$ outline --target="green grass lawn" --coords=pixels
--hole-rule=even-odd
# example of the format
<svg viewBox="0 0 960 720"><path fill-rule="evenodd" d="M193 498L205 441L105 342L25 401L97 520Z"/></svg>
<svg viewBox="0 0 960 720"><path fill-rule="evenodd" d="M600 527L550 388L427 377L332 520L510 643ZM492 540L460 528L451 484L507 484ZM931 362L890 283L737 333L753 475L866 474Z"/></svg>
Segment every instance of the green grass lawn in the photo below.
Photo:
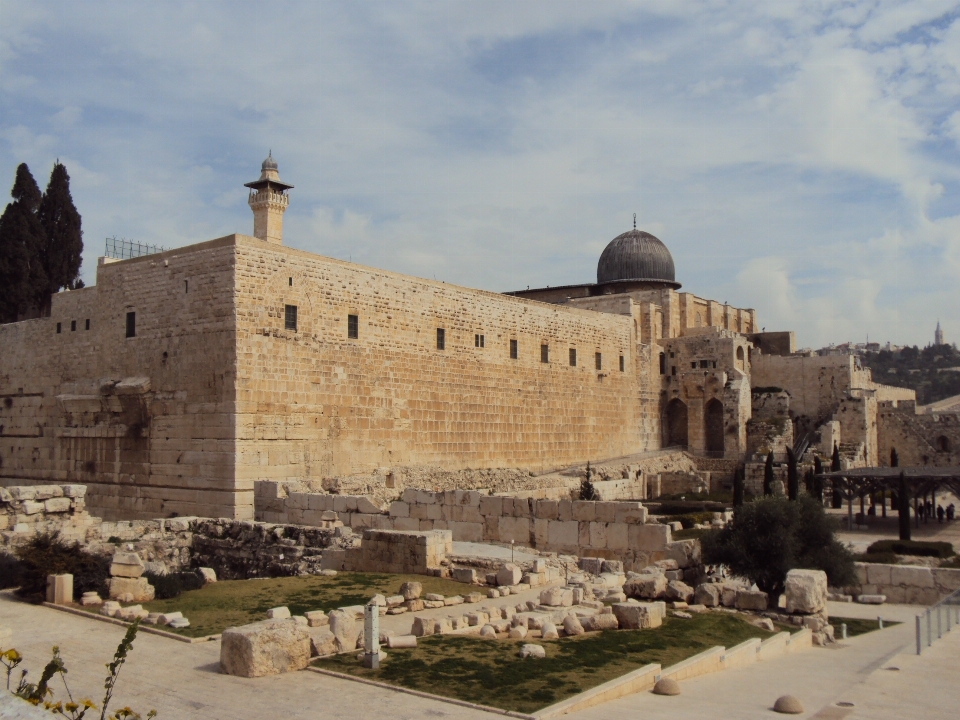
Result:
<svg viewBox="0 0 960 720"><path fill-rule="evenodd" d="M364 669L353 652L317 661L317 667L381 681L413 689L515 711L531 712L601 684L650 663L658 663L667 667L717 645L731 647L752 637L766 638L774 634L762 630L733 615L709 612L695 615L690 619L667 618L661 628L638 631L613 630L554 641L528 640L489 640L471 636L431 636L419 638L417 649L387 650L388 657L379 670ZM521 659L518 650L527 641L545 646L547 657L539 660Z"/></svg>
<svg viewBox="0 0 960 720"><path fill-rule="evenodd" d="M847 626L847 633L848 637L852 637L870 632L879 629L879 622L875 619L847 618L830 616L830 623L834 628L836 640L841 640L840 625L844 622ZM900 624L899 622L891 621L884 619L884 628Z"/></svg>
<svg viewBox="0 0 960 720"><path fill-rule="evenodd" d="M422 582L424 593L438 593L448 596L468 593L477 590L476 586L428 576L367 573L341 573L333 577L318 576L278 578L251 580L218 581L198 590L188 591L176 598L141 603L150 612L167 612L180 611L191 623L190 627L180 630L162 629L191 637L197 637L221 633L225 628L266 619L266 611L272 607L287 606L293 614L301 614L310 610L329 610L344 606L365 604L374 594L395 595L404 581Z"/></svg>

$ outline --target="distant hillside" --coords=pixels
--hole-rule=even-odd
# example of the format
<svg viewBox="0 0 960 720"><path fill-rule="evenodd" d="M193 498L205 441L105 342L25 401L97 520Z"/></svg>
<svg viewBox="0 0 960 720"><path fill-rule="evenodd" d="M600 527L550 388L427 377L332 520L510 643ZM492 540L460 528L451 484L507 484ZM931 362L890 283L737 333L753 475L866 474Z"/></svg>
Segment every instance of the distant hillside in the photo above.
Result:
<svg viewBox="0 0 960 720"><path fill-rule="evenodd" d="M918 404L924 405L949 397L960 394L960 352L952 345L928 346L921 350L916 347L908 347L894 352L883 350L877 353L866 353L861 356L862 364L872 370L874 381L888 385L909 388L916 390Z"/></svg>

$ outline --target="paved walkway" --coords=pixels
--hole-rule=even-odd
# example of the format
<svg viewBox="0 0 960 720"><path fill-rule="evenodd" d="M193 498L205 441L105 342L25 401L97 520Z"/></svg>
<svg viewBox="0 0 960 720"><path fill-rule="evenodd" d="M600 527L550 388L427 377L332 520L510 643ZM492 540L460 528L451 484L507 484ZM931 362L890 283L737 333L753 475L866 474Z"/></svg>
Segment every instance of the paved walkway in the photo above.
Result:
<svg viewBox="0 0 960 720"><path fill-rule="evenodd" d="M914 638L913 619L920 609L916 607L889 605L880 607L831 602L829 609L831 616L876 618L878 614L888 619L902 620L903 624L849 639L829 648L813 648L742 668L715 673L683 681L681 696L665 697L643 692L568 716L573 720L618 718L652 720L701 720L705 718L776 718L771 708L778 696L792 693L803 702L807 712L797 717L846 718L849 712L834 705L837 701L853 702L856 714L848 717L935 720L957 717L957 706L960 701L960 676L957 669L960 658L960 631L956 631L933 652L924 655L916 670L898 655L903 649L909 654ZM899 692L885 691L883 698L868 704L865 698L887 683L896 672L883 670L894 656L902 669L897 674ZM927 678L924 674L931 665L938 669ZM874 706L883 704L883 714L873 712ZM924 703L914 703L917 695L924 695Z"/></svg>

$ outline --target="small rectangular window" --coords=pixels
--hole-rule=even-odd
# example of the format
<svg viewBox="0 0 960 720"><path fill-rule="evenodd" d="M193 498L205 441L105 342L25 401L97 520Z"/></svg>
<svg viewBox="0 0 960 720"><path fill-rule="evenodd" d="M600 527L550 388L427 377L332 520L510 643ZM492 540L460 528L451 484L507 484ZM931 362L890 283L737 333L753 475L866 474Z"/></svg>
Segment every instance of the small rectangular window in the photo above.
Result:
<svg viewBox="0 0 960 720"><path fill-rule="evenodd" d="M691 367L692 369L696 369L697 365L696 361L692 361L691 363Z"/></svg>
<svg viewBox="0 0 960 720"><path fill-rule="evenodd" d="M445 328L437 328L436 335L436 346L438 350L445 350Z"/></svg>
<svg viewBox="0 0 960 720"><path fill-rule="evenodd" d="M518 341L515 339L510 339L510 359L518 359Z"/></svg>
<svg viewBox="0 0 960 720"><path fill-rule="evenodd" d="M483 348L485 345L485 339L484 335L480 334L475 334L475 347L479 348Z"/></svg>
<svg viewBox="0 0 960 720"><path fill-rule="evenodd" d="M90 319L86 319L85 324L85 330L89 331L90 329Z"/></svg>
<svg viewBox="0 0 960 720"><path fill-rule="evenodd" d="M294 331L296 332L298 328L298 307L295 305L285 305L285 329Z"/></svg>
<svg viewBox="0 0 960 720"><path fill-rule="evenodd" d="M294 278L290 277L288 279L288 284L291 288L293 285L293 279Z"/></svg>
<svg viewBox="0 0 960 720"><path fill-rule="evenodd" d="M706 360L700 360L699 363L700 368L709 368L710 366L710 361Z"/></svg>
<svg viewBox="0 0 960 720"><path fill-rule="evenodd" d="M541 363L549 363L549 345L543 344L541 347Z"/></svg>
<svg viewBox="0 0 960 720"><path fill-rule="evenodd" d="M571 348L569 351L569 362L570 366L577 366L577 353L576 349Z"/></svg>
<svg viewBox="0 0 960 720"><path fill-rule="evenodd" d="M71 323L71 332L75 332L77 328L77 324L75 320L72 320Z"/></svg>
<svg viewBox="0 0 960 720"><path fill-rule="evenodd" d="M189 291L189 281L187 280L184 281L185 285L185 293L186 295Z"/></svg>
<svg viewBox="0 0 960 720"><path fill-rule="evenodd" d="M671 370L671 374L672 376L676 376L677 374L677 370L676 366L672 366Z"/></svg>
<svg viewBox="0 0 960 720"><path fill-rule="evenodd" d="M358 339L359 335L359 319L358 315L348 314L348 338L353 339Z"/></svg>
<svg viewBox="0 0 960 720"><path fill-rule="evenodd" d="M126 313L126 337L131 338L136 336L136 313L133 311Z"/></svg>
<svg viewBox="0 0 960 720"><path fill-rule="evenodd" d="M595 370L602 370L602 353L596 351L595 356Z"/></svg>
<svg viewBox="0 0 960 720"><path fill-rule="evenodd" d="M57 334L61 334L62 328L61 323L58 322L56 325L56 332Z"/></svg>
<svg viewBox="0 0 960 720"><path fill-rule="evenodd" d="M619 368L621 372L625 372L625 359L623 355L619 355Z"/></svg>

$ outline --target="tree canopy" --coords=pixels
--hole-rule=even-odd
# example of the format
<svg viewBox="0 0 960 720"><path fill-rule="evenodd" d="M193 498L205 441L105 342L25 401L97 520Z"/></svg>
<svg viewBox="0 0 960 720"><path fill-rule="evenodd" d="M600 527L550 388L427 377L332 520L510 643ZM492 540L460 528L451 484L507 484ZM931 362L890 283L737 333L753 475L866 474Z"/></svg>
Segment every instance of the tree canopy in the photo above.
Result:
<svg viewBox="0 0 960 720"><path fill-rule="evenodd" d="M773 598L783 592L787 571L797 568L825 570L831 585L840 586L853 582L853 559L851 553L835 538L836 522L826 514L821 503L805 494L793 502L781 496L765 497L736 508L733 520L724 528L706 533L701 539L704 562L727 565L734 575L748 578Z"/></svg>

